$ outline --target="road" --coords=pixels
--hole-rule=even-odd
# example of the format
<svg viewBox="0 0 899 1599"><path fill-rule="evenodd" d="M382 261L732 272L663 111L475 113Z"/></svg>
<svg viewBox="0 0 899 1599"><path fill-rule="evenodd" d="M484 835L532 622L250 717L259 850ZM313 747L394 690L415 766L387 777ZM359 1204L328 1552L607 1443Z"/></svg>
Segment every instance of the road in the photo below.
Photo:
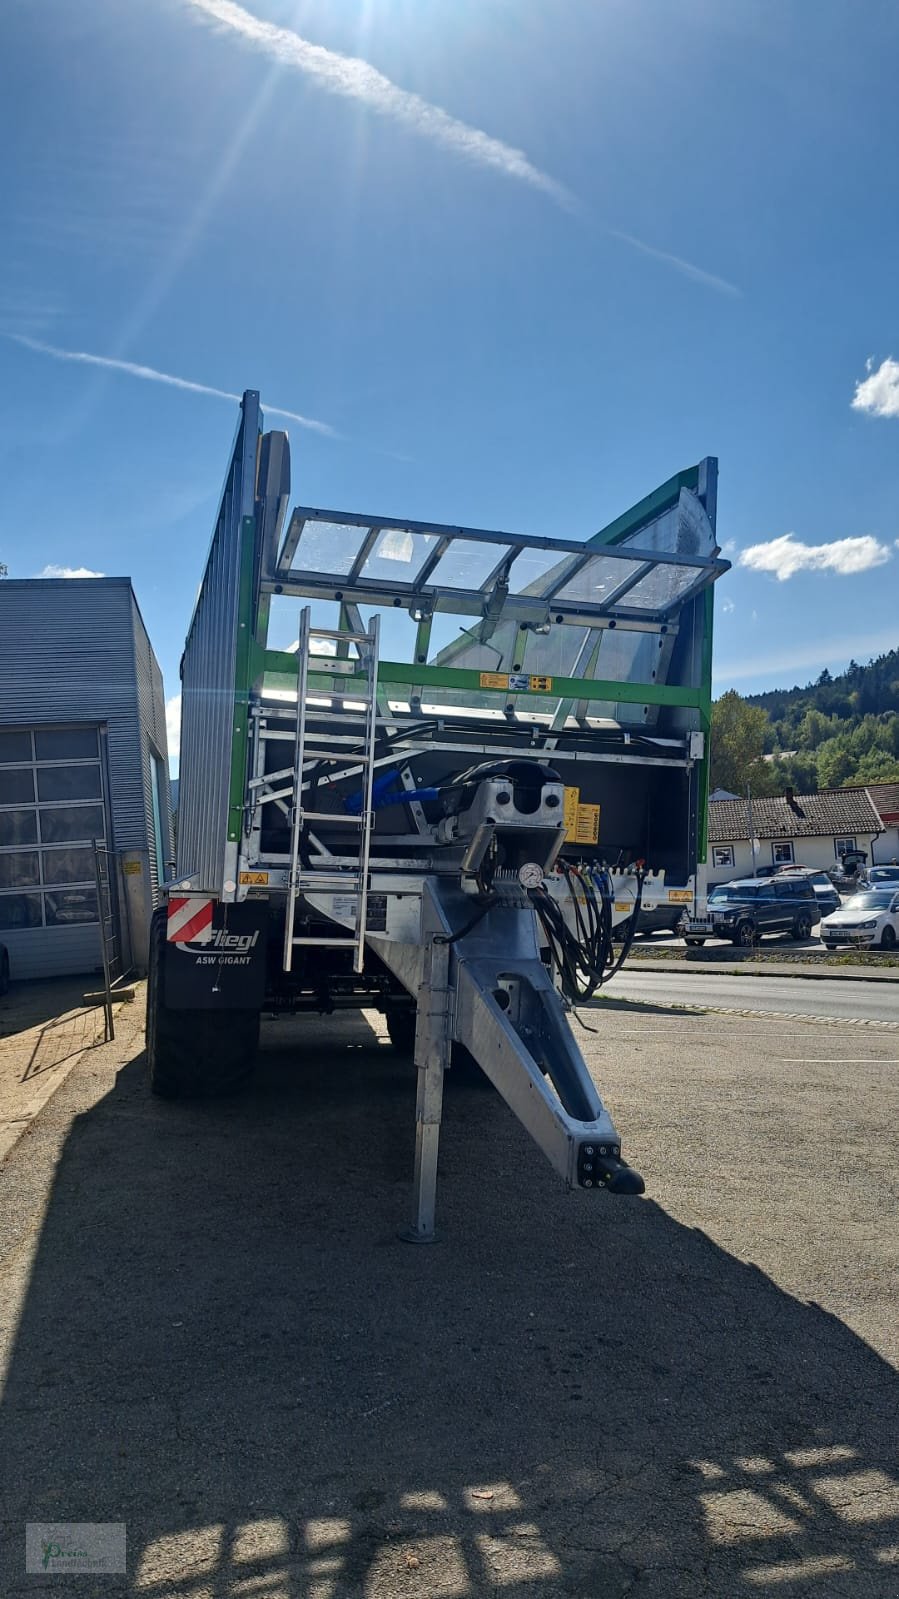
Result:
<svg viewBox="0 0 899 1599"><path fill-rule="evenodd" d="M611 981L604 991L615 997L681 1004L685 1003L830 1018L835 1020L860 1019L875 1022L899 1022L899 985L877 982L793 977L741 976L669 971L654 972L625 970Z"/></svg>
<svg viewBox="0 0 899 1599"><path fill-rule="evenodd" d="M14 1599L470 1599L896 1599L899 1521L895 1151L887 1131L899 1120L898 1033L803 1021L610 1008L576 1035L648 1193L638 1201L565 1190L496 1094L450 1079L446 1090L436 1247L409 1247L395 1231L408 1217L415 1109L415 1076L374 1015L265 1020L256 1081L241 1097L198 1104L152 1101L143 1052L141 995L116 1011L116 1041L85 1052L0 1167L0 1594ZM27 1522L126 1523L127 1574L42 1578L23 1571Z"/></svg>

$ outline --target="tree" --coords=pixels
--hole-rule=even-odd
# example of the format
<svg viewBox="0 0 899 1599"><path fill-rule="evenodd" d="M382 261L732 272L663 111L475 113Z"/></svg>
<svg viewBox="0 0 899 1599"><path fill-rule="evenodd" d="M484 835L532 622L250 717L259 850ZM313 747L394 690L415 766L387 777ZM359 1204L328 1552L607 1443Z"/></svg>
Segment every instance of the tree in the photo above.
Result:
<svg viewBox="0 0 899 1599"><path fill-rule="evenodd" d="M743 795L748 783L757 794L771 793L772 784L768 768L763 758L768 721L767 715L761 707L749 704L733 689L721 696L712 706L711 729L711 786Z"/></svg>

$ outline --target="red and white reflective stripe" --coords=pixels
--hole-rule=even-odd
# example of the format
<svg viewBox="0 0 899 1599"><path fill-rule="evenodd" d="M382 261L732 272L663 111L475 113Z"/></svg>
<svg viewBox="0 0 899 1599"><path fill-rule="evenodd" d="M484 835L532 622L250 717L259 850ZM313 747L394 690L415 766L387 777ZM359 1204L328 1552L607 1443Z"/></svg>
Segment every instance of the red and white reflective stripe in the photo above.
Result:
<svg viewBox="0 0 899 1599"><path fill-rule="evenodd" d="M212 935L212 924L215 901L207 898L191 896L170 899L168 905L167 940L174 942L208 942Z"/></svg>

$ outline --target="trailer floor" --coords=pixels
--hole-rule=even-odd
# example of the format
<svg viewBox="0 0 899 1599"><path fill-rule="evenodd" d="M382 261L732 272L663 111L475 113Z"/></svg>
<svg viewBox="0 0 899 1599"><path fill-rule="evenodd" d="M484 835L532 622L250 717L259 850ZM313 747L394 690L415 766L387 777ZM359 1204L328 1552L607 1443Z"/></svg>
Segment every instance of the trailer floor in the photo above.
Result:
<svg viewBox="0 0 899 1599"><path fill-rule="evenodd" d="M151 1101L140 1048L141 998L117 1017L118 1041L85 1055L0 1168L0 1317L7 1379L0 1424L4 1542L0 1589L6 1599L37 1591L160 1599L452 1599L492 1593L515 1599L625 1599L757 1595L894 1599L899 1589L896 1264L897 1034L872 1027L678 1014L649 1006L584 1013L599 1035L576 1032L650 1195L643 1202L564 1192L500 1101L490 1091L453 1086L447 1097L439 1213L443 1241L428 1249L395 1241L408 1210L415 1084L373 1017L267 1023L259 1080L248 1097L202 1108ZM128 1577L25 1577L24 1522L54 1520L127 1523Z"/></svg>

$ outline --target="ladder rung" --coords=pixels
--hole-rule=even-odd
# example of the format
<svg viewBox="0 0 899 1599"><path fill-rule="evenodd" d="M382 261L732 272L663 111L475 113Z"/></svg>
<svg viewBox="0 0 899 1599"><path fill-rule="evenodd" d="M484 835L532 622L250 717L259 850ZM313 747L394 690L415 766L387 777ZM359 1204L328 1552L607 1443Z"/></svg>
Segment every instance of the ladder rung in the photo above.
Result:
<svg viewBox="0 0 899 1599"><path fill-rule="evenodd" d="M304 752L304 766L317 760L344 761L350 764L370 764L372 758L370 755L360 754L343 751L320 750L316 748L307 746Z"/></svg>
<svg viewBox="0 0 899 1599"><path fill-rule="evenodd" d="M300 813L299 819L302 825L308 821L341 825L363 826L364 821L364 814L354 815L348 815L341 813L316 812L303 809Z"/></svg>
<svg viewBox="0 0 899 1599"><path fill-rule="evenodd" d="M366 633L352 632L324 628L310 627L309 634L309 639L327 639L342 642L350 642L365 643L371 646L374 642L372 635Z"/></svg>
<svg viewBox="0 0 899 1599"><path fill-rule="evenodd" d="M336 938L308 936L299 937L294 936L291 942L295 945L356 949L358 945L358 940L354 938Z"/></svg>
<svg viewBox="0 0 899 1599"><path fill-rule="evenodd" d="M350 874L328 873L323 871L319 873L309 872L297 874L296 887L300 892L329 892L347 889L356 897L359 892L359 874Z"/></svg>

